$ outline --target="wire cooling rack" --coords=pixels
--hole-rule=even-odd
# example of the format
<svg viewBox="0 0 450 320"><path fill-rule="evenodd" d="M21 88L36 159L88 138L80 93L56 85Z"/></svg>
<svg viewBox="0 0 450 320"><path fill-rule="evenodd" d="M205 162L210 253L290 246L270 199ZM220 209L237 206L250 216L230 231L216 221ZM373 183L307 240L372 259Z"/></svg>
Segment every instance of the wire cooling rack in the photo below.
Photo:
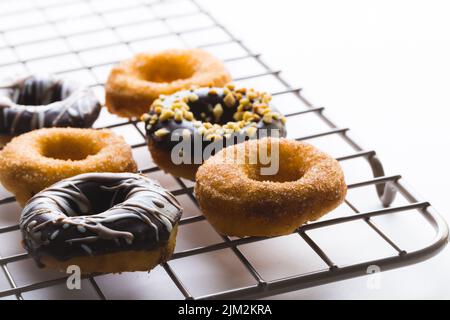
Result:
<svg viewBox="0 0 450 320"><path fill-rule="evenodd" d="M446 223L430 205L413 194L399 175L386 175L375 151L364 149L351 137L348 128L339 127L326 116L323 107L314 106L304 96L300 88L291 87L282 77L279 70L272 70L258 53L254 53L194 0L121 1L117 0L18 0L0 2L0 75L4 77L16 73L51 72L83 81L92 87L102 101L104 96L103 85L111 66L139 51L178 47L201 47L221 58L231 70L236 84L256 87L273 93L275 102L288 119L288 137L298 140L307 140L335 156L344 168L349 190L345 203L319 221L305 225L289 236L267 239L254 237L236 238L220 236L207 223L196 205L191 182L164 174L159 168L153 165L146 149L144 130L141 123L122 119L103 111L95 126L110 129L122 134L131 145L142 172L157 179L177 196L186 210L181 221L176 252L170 261L148 273L135 272L118 275L94 275L83 279L82 290L67 290L65 274L38 269L20 246L18 220L20 209L12 196L5 190L1 190L0 217L0 298L14 299L51 298L113 299L118 298L174 298L197 299L260 298L408 265L427 259L439 252L447 244L448 230Z"/></svg>

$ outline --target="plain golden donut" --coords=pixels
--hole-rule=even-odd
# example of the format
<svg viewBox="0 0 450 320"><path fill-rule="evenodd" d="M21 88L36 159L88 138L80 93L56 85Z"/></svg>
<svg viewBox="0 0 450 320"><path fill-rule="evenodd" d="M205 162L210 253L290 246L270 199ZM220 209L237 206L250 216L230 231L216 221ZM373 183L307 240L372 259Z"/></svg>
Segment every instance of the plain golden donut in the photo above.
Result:
<svg viewBox="0 0 450 320"><path fill-rule="evenodd" d="M226 148L207 160L199 169L196 176L195 194L204 215L219 233L232 236L275 236L289 234L305 223L319 218L339 205L344 199L347 190L343 173L338 162L325 153L309 144L286 139L264 138L260 140L252 140ZM263 145L267 146L274 160L279 160L279 169L276 175L261 175L260 170L262 166L259 161L250 165L248 159ZM244 154L246 161L242 162L236 161L238 154ZM279 152L272 152L273 148L272 143L277 146Z"/></svg>
<svg viewBox="0 0 450 320"><path fill-rule="evenodd" d="M83 129L75 128L45 128L26 133L14 138L0 153L0 180L4 187L15 195L18 202L23 206L29 198L45 188L60 180L83 173L92 172L135 172L137 167L132 155L131 147L122 138L110 130Z"/></svg>
<svg viewBox="0 0 450 320"><path fill-rule="evenodd" d="M223 86L232 80L222 62L204 50L198 49L172 49L154 53L140 53L114 67L110 74L105 87L106 95L106 105L109 111L123 117L138 117L147 112L152 102L161 95L168 95L183 89L188 89L194 86Z"/></svg>

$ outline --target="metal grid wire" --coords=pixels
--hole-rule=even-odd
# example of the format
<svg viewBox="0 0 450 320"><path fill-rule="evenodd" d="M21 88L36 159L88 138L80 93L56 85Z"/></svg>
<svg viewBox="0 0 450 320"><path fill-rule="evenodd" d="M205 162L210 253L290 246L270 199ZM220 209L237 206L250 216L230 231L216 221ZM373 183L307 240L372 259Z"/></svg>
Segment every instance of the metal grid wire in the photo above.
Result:
<svg viewBox="0 0 450 320"><path fill-rule="evenodd" d="M354 211L352 215L324 220L304 225L295 232L329 268L301 274L275 280L266 280L242 251L240 246L266 240L258 237L234 238L223 236L220 243L192 248L176 252L171 260L179 259L229 248L254 280L254 284L198 296L193 295L169 262L161 265L185 299L232 298L259 298L363 275L371 265L377 265L383 270L400 267L427 259L441 250L448 241L448 229L446 223L432 208L428 202L420 200L412 194L399 175L385 176L382 166L374 151L364 149L350 137L348 128L340 128L325 115L323 107L316 107L303 96L300 88L292 88L282 77L279 70L273 70L256 54L232 34L194 0L181 0L131 1L125 6L113 1L85 0L80 1L20 0L10 3L15 5L0 13L0 36L4 38L3 43L0 38L0 67L9 67L13 70L20 69L26 72L31 65L69 56L77 61L78 67L60 67L56 73L87 72L96 80L95 68L111 65L118 62L109 60L86 64L83 55L94 49L113 49L118 45L128 47L133 53L132 44L141 41L171 36L188 45L182 36L195 32L217 29L226 34L229 39L203 43L197 47L207 48L234 43L244 51L245 55L223 59L227 62L252 59L263 67L263 72L233 79L237 82L271 75L282 84L283 89L272 93L273 97L292 93L307 109L286 114L289 122L294 117L312 114L320 118L327 126L327 130L306 136L296 137L296 141L336 135L343 139L353 151L336 159L341 162L359 158L368 160L373 178L348 185L349 190L373 185L384 208L370 211L360 212L354 204L347 199L345 203ZM363 221L386 243L396 251L396 255L349 265L339 265L308 235L308 231L349 223L354 221ZM387 235L371 218L401 212L417 209L435 230L433 241L429 245L407 251ZM0 297L13 296L22 300L24 293L60 284L66 281L66 276L18 286L11 272L9 264L29 258L26 252L7 256L0 256L0 266L11 288L0 291ZM123 23L119 21L112 24L105 17L125 9L132 10L154 9L160 5L181 6L189 4L189 11L173 13L167 6L166 12L151 19L138 19ZM97 28L82 29L71 33L55 27L69 18L58 14L60 8L70 12L70 6L82 3L84 8L75 15L81 24L82 19L99 18L105 23ZM59 40L67 44L68 50L57 50L44 56L23 57L20 48ZM128 40L120 33L120 29L143 24L150 23L165 25L167 32L145 34ZM114 32L120 40L107 43L97 37L91 46L73 46L73 39L79 36L86 36L98 32ZM172 28L170 20L195 18L200 15L208 21L203 26L187 29ZM51 30L48 35L36 37L16 44L7 34L25 31L38 33L45 29ZM177 196L186 195L195 203L193 188L182 179L175 178L179 187L172 193ZM108 128L118 128L131 125L139 136L146 138L138 122L119 120L101 127ZM180 225L192 224L205 220L201 214L182 218ZM96 281L96 275L87 277L100 299L107 299ZM405 205L391 206L397 191L408 201ZM17 231L19 225L0 226L0 235ZM0 212L5 210L1 207L16 201L12 196L0 200ZM159 167L139 168L142 173L159 172ZM4 26L3 19L17 19L20 23ZM100 80L89 84L95 89L104 86ZM134 143L133 148L145 147L146 143ZM9 60L1 57L6 51L11 55ZM101 4L108 5L105 9Z"/></svg>

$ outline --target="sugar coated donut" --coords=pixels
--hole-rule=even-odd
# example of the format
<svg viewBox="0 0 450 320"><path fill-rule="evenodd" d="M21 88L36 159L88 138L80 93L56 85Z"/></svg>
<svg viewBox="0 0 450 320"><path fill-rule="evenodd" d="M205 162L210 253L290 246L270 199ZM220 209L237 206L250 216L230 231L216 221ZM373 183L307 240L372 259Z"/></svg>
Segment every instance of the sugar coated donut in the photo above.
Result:
<svg viewBox="0 0 450 320"><path fill-rule="evenodd" d="M285 126L285 119L272 104L270 94L244 88L236 89L231 83L223 88L203 88L181 91L169 96L162 97L154 101L148 113L141 116L145 123L148 146L154 161L158 166L171 174L191 180L195 180L195 174L199 166L210 155L207 151L211 148L211 155L225 146L262 136L273 136L284 137L286 133ZM179 143L183 138L188 144Z"/></svg>
<svg viewBox="0 0 450 320"><path fill-rule="evenodd" d="M141 53L128 60L121 63L112 69L106 84L106 105L109 111L124 117L140 117L161 94L167 95L183 89L188 89L192 86L222 86L232 80L222 62L204 50L198 49L173 49L155 53Z"/></svg>
<svg viewBox="0 0 450 320"><path fill-rule="evenodd" d="M47 127L73 127L86 128L91 126L97 118L101 109L101 105L91 89L83 86L73 81L66 80L52 75L44 74L36 74L12 80L5 80L6 84L1 83L0 92L0 140L3 145L13 137L20 134L36 129Z"/></svg>
<svg viewBox="0 0 450 320"><path fill-rule="evenodd" d="M232 236L273 236L289 234L308 221L315 220L336 207L343 201L347 190L342 170L336 160L309 144L285 139L264 138L259 140L252 140L224 149L206 161L199 169L196 176L195 194L204 215L220 233ZM267 176L268 170L263 174L262 168L268 169L260 160L267 150L272 166L278 162L278 169Z"/></svg>
<svg viewBox="0 0 450 320"><path fill-rule="evenodd" d="M79 174L89 172L136 172L136 164L132 157L131 147L125 143L124 139L109 130L102 130L71 128L45 128L26 133L14 138L0 153L0 180L4 187L15 195L18 202L22 205L36 193L58 181Z"/></svg>
<svg viewBox="0 0 450 320"><path fill-rule="evenodd" d="M20 223L24 246L40 267L64 270L71 265L77 265L83 274L131 271L147 271L169 258L174 250L177 227L182 211L176 198L156 182L142 175L130 173L86 173L60 181L40 192L30 199L23 210Z"/></svg>

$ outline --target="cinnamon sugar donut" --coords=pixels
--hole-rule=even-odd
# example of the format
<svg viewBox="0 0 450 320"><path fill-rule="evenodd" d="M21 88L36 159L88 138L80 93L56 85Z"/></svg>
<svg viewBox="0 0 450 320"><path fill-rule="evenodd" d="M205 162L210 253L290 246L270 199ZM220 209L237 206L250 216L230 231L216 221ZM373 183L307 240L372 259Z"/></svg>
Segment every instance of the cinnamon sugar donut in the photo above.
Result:
<svg viewBox="0 0 450 320"><path fill-rule="evenodd" d="M199 169L196 176L195 194L203 213L210 223L222 234L233 236L275 236L289 234L308 221L316 220L339 205L344 199L347 190L340 164L328 155L309 144L286 139L265 138L258 140L252 140L226 148L207 160ZM279 168L275 175L262 175L260 170L264 167L261 163L259 153L263 146L267 147L272 161L278 161ZM249 162L255 155L257 155L257 161ZM244 154L244 158L237 157Z"/></svg>
<svg viewBox="0 0 450 320"><path fill-rule="evenodd" d="M194 86L222 86L231 81L231 77L225 68L222 62L204 50L198 49L172 49L154 53L140 53L114 67L110 74L105 87L106 95L106 105L109 111L123 117L138 117L147 111L152 102L161 95L167 95L183 89L188 89Z"/></svg>
<svg viewBox="0 0 450 320"><path fill-rule="evenodd" d="M137 168L132 156L131 148L122 137L109 130L82 129L76 128L45 128L26 133L15 138L0 152L0 180L3 186L15 195L18 202L23 206L27 200L40 191L58 181L79 174L89 172L134 172Z"/></svg>

